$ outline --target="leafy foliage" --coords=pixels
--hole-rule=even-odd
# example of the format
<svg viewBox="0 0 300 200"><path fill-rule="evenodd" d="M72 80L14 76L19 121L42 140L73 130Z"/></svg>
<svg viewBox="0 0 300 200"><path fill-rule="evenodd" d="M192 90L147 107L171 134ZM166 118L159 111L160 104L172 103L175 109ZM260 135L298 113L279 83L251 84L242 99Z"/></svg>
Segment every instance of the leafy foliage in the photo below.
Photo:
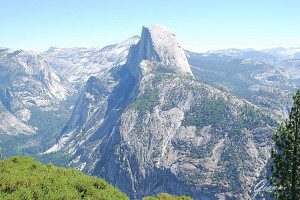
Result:
<svg viewBox="0 0 300 200"><path fill-rule="evenodd" d="M61 199L72 200L91 199L116 200L129 199L126 195L115 188L102 179L85 175L80 172L73 169L67 169L55 167L49 163L47 166L40 164L33 159L28 157L13 157L0 162L0 199Z"/></svg>
<svg viewBox="0 0 300 200"><path fill-rule="evenodd" d="M275 143L275 147L272 151L273 166L272 167L272 176L270 181L273 187L272 195L277 199L282 199L293 200L300 199L300 136L299 132L300 124L300 90L298 90L296 94L293 98L294 102L288 120L280 126L279 130L273 134L273 139Z"/></svg>
<svg viewBox="0 0 300 200"><path fill-rule="evenodd" d="M176 196L163 193L162 193L160 194L159 194L155 197L146 197L142 199L144 200L191 200L193 199L187 196Z"/></svg>

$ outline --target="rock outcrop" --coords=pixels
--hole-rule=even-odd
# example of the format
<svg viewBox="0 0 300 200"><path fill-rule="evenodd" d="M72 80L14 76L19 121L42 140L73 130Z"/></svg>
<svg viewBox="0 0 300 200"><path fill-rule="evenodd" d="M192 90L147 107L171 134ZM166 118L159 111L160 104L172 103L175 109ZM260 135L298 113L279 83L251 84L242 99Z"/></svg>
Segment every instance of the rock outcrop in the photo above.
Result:
<svg viewBox="0 0 300 200"><path fill-rule="evenodd" d="M223 199L227 198L250 199L253 191L252 187L264 173L271 145L270 136L272 129L277 123L276 118L269 112L245 100L195 80L184 52L169 29L160 26L144 27L140 41L130 48L126 64L122 66L111 68L107 74L100 79L91 77L81 93L68 124L64 129L57 144L44 153L61 151L69 154L71 158L70 165L97 176L103 177L131 196L132 199L139 199L144 196L162 192L190 195L197 199Z"/></svg>

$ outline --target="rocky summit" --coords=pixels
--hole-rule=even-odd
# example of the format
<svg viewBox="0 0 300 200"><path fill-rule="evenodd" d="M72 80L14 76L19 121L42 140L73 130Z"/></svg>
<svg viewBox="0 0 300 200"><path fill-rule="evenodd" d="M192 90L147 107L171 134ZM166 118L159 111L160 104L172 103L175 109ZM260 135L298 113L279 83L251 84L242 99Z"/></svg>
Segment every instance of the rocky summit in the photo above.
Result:
<svg viewBox="0 0 300 200"><path fill-rule="evenodd" d="M231 92L222 90L218 87L198 81L194 76L185 53L170 30L164 27L155 25L143 28L139 42L130 47L128 56L125 64L110 68L106 73L99 76L90 77L80 94L70 118L57 141L54 145L42 154L47 155L60 152L69 155L69 165L74 166L88 173L104 178L128 194L133 199L139 199L144 196L165 192L181 195L189 195L197 199L223 199L230 198L247 199L254 198L257 183L263 180L271 146L271 134L280 117L264 107L237 96Z"/></svg>
<svg viewBox="0 0 300 200"><path fill-rule="evenodd" d="M158 25L147 27L143 27L141 38L137 45L133 49L132 47L128 57L128 65L138 65L142 60L157 61L162 63L165 65L173 67L175 71L192 76L192 72L184 52L183 48L180 46L171 30L165 27Z"/></svg>

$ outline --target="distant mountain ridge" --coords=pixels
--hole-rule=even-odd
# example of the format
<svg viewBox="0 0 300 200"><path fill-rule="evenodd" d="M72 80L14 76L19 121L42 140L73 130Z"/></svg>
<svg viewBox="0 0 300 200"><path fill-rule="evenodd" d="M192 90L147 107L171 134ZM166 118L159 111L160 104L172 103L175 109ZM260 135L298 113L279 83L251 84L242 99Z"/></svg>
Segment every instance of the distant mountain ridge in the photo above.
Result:
<svg viewBox="0 0 300 200"><path fill-rule="evenodd" d="M256 50L251 48L242 49L232 48L215 50L211 50L206 52L206 54L221 54L233 56L242 55L245 53L254 52L258 52L265 53L271 55L280 59L299 59L300 47L291 47L287 48L281 47L277 47L279 48L273 48L260 50Z"/></svg>
<svg viewBox="0 0 300 200"><path fill-rule="evenodd" d="M265 188L265 177L271 144L271 132L288 113L291 97L294 90L300 87L300 62L297 58L299 48L281 48L258 51L251 49L233 49L212 51L205 53L197 53L183 50L170 29L159 25L143 27L141 37L135 36L118 44L110 45L100 49L74 48L51 48L41 54L25 51L15 51L8 49L0 49L0 126L0 144L3 148L4 156L20 153L35 155L44 160L57 158L63 155L64 162L87 173L102 177L120 188L133 198L165 192L181 195L190 195L197 199L218 199L231 198L250 199L261 198L261 192L256 188Z"/></svg>
<svg viewBox="0 0 300 200"><path fill-rule="evenodd" d="M70 114L70 109L66 102L76 94L71 84L56 72L43 57L36 53L31 51L24 51L20 50L16 51L9 49L1 49L0 52L0 140L4 156L19 154L35 153L51 144L54 136L59 133L62 126L66 121ZM50 144L46 144L41 141L46 141Z"/></svg>
<svg viewBox="0 0 300 200"><path fill-rule="evenodd" d="M2 49L0 53L1 82L0 91L1 95L0 100L6 111L8 111L16 117L15 119L22 122L12 121L8 124L16 123L16 127L20 123L27 123L31 116L30 107L36 107L42 110L56 110L60 108L60 103L66 99L70 95L75 92L69 83L65 82L48 64L41 56L33 52L21 51L15 51L7 49ZM1 129L6 133L10 134L8 130ZM36 132L36 130L31 129L30 133ZM14 134L19 131L14 130Z"/></svg>
<svg viewBox="0 0 300 200"><path fill-rule="evenodd" d="M99 50L94 49L78 48L71 48L67 49L61 48L52 48L40 54L47 59L52 66L66 78L69 82L83 86L90 76L100 76L106 72L113 67L120 65L125 64L127 55L129 50L130 46L137 43L139 39L139 36L134 36L118 44L106 46Z"/></svg>

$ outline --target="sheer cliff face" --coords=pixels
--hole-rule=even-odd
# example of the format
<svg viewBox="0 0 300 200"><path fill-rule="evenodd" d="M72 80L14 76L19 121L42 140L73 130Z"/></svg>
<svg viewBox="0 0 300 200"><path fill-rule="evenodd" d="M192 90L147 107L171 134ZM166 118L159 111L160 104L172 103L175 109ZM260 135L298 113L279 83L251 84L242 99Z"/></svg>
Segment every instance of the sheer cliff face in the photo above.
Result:
<svg viewBox="0 0 300 200"><path fill-rule="evenodd" d="M143 60L153 61L157 61L165 65L172 67L176 72L190 76L193 76L192 72L183 49L179 44L171 30L165 27L158 25L147 27L143 27L140 41L138 43L135 47L131 48L128 58L128 64L133 65L138 65Z"/></svg>
<svg viewBox="0 0 300 200"><path fill-rule="evenodd" d="M269 157L271 127L277 123L275 119L261 108L241 99L199 82L194 79L184 52L169 29L159 26L143 27L141 39L137 44L131 47L126 64L122 66L113 68L100 80L94 77L90 78L80 95L68 124L63 131L63 135L51 149L44 153L60 151L68 152L72 158L70 164L95 175L103 177L129 194L133 198L138 199L143 196L160 192L166 192L191 195L196 199L207 198L213 199L231 197L249 199L253 194L253 186L264 172L264 167Z"/></svg>

